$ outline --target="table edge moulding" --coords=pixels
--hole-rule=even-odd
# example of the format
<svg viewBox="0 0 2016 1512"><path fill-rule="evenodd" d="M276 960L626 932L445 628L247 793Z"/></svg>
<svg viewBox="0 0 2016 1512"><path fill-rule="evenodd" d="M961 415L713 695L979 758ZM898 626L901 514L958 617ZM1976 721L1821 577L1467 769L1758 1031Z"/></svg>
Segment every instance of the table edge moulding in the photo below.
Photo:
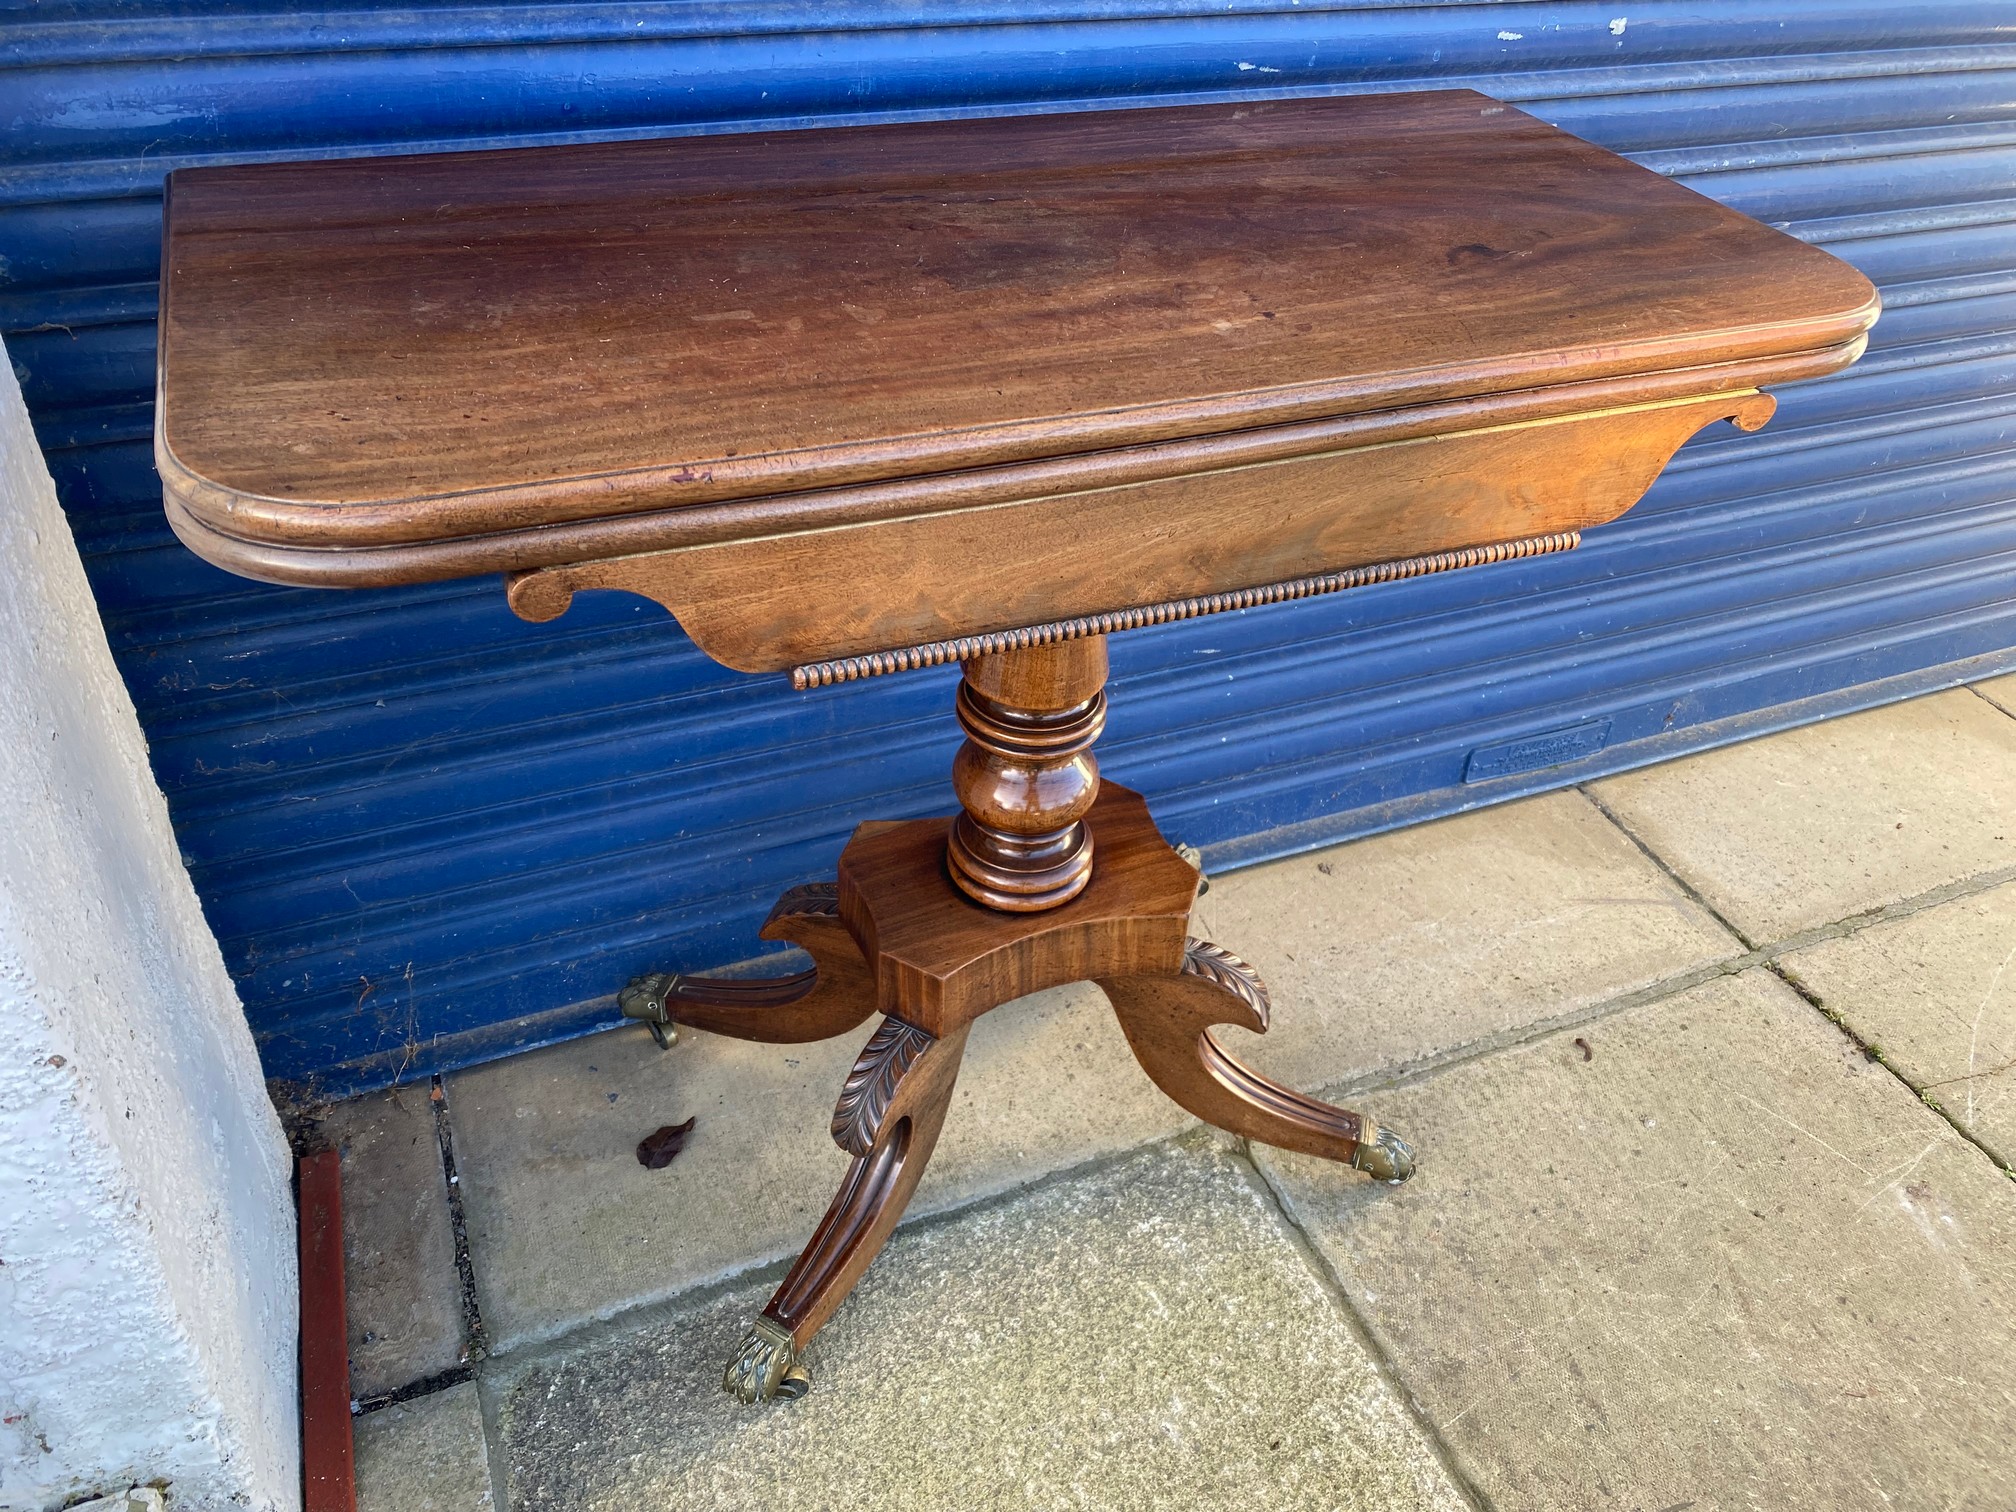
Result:
<svg viewBox="0 0 2016 1512"><path fill-rule="evenodd" d="M170 524L191 550L244 577L321 587L382 586L497 573L521 618L552 621L581 590L624 590L663 605L712 658L809 687L958 661L953 816L859 827L830 880L786 892L761 932L805 949L811 969L764 981L647 974L618 997L666 1041L678 1025L776 1044L833 1037L882 1015L842 1089L830 1128L853 1164L822 1224L727 1368L724 1387L745 1401L803 1394L806 1349L897 1224L943 1124L971 1022L1005 1001L1068 981L1098 982L1146 1073L1186 1110L1234 1133L1404 1181L1416 1157L1393 1131L1260 1078L1213 1038L1217 1024L1265 1030L1269 1001L1250 967L1187 930L1201 875L1157 830L1141 795L1101 780L1093 748L1106 719L1107 635L1137 627L1564 550L1635 504L1684 441L1717 420L1755 431L1775 408L1767 386L1832 373L1859 357L1880 305L1868 281L1841 261L1483 95L1444 90L179 170L168 181L155 450Z"/></svg>

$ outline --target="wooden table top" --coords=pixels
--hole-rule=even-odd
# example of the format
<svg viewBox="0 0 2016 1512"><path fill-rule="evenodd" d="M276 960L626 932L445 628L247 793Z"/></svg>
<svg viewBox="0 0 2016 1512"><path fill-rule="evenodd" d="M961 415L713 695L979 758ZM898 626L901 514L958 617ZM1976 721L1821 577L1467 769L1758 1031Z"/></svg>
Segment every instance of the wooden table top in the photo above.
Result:
<svg viewBox="0 0 2016 1512"><path fill-rule="evenodd" d="M579 523L694 510L717 538L768 529L791 516L789 495L1583 382L1632 379L1849 347L1876 317L1869 283L1836 259L1480 94L1448 91L639 141L513 151L189 169L171 175L164 264L158 455L177 522L279 555L545 532ZM422 571L407 550L403 578L472 571L467 553Z"/></svg>

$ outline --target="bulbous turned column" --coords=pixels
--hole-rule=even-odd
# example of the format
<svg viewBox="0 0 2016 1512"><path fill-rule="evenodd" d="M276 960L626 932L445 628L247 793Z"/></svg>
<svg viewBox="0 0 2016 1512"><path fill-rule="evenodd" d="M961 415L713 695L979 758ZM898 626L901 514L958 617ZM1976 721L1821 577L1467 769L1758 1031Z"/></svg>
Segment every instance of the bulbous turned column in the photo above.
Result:
<svg viewBox="0 0 2016 1512"><path fill-rule="evenodd" d="M1083 890L1093 871L1093 838L1083 819L1099 792L1098 766L1090 750L1105 725L1107 657L1104 637L1089 638L986 655L966 661L956 709L967 738L954 759L953 783L963 811L954 821L948 843L949 871L954 884L974 901L1004 911L1033 912L1061 906Z"/></svg>

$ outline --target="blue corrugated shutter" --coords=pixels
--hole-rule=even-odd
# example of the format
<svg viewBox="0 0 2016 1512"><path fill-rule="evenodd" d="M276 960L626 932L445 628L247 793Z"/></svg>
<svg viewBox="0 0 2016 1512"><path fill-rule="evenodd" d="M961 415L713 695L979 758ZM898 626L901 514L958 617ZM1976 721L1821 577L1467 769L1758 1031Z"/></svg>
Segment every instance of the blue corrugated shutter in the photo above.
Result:
<svg viewBox="0 0 2016 1512"><path fill-rule="evenodd" d="M164 529L149 448L160 179L178 163L507 144L864 118L1466 84L1495 94L1845 256L1882 284L1888 309L1867 358L1845 376L1789 390L1770 430L1691 444L1640 508L1574 553L1120 637L1105 770L1149 793L1167 829L1224 863L1428 816L2016 664L2016 359L2016 7L1821 3L1329 4L1274 0L952 0L933 8L778 0L243 11L130 3L1 8L0 314L196 879L274 1076L349 1088L462 1062L608 1020L607 995L635 970L734 961L778 889L824 873L855 820L948 808L949 671L801 694L709 664L654 606L593 594L550 627L514 621L494 580L349 594L267 588L223 575L182 550Z"/></svg>

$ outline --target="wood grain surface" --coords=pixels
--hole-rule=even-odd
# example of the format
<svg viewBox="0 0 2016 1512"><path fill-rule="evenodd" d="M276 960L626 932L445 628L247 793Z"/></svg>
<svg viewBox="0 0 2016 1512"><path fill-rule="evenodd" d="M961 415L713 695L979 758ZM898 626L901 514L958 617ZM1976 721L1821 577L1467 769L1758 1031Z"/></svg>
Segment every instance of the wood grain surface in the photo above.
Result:
<svg viewBox="0 0 2016 1512"><path fill-rule="evenodd" d="M976 903L952 886L943 863L950 820L941 817L859 829L839 860L841 913L875 975L879 1009L944 1038L998 1005L1048 987L1099 977L1177 973L1200 874L1161 837L1140 794L1107 781L1084 821L1095 833L1097 861L1087 886L1067 903L1041 912L1002 912Z"/></svg>
<svg viewBox="0 0 2016 1512"><path fill-rule="evenodd" d="M1091 828L1081 822L1099 792L1099 767L1090 750L1105 727L1108 660L1105 638L1094 636L968 658L955 701L957 717L966 737L953 760L952 783L961 805L947 840L949 880L967 897L999 910L1040 911L1059 906L1081 892L1092 874L1095 844Z"/></svg>
<svg viewBox="0 0 2016 1512"><path fill-rule="evenodd" d="M166 236L158 460L186 537L252 543L233 568L284 577L307 548L418 547L385 569L408 579L537 564L427 554L445 542L538 531L551 561L609 554L603 545L554 556L555 527L747 501L758 511L719 510L715 540L780 528L797 494L1591 381L1630 379L1849 348L1876 315L1874 290L1842 262L1484 96L1453 91L672 139L484 153L181 170L172 176Z"/></svg>
<svg viewBox="0 0 2016 1512"><path fill-rule="evenodd" d="M1256 585L1347 567L1587 528L1614 519L1636 502L1681 444L1699 429L1725 417L1754 431L1776 407L1771 396L1751 391L1419 438L1099 490L819 531L802 531L540 570L513 579L509 602L526 619L550 620L582 589L617 587L663 603L708 655L738 670L757 671Z"/></svg>

